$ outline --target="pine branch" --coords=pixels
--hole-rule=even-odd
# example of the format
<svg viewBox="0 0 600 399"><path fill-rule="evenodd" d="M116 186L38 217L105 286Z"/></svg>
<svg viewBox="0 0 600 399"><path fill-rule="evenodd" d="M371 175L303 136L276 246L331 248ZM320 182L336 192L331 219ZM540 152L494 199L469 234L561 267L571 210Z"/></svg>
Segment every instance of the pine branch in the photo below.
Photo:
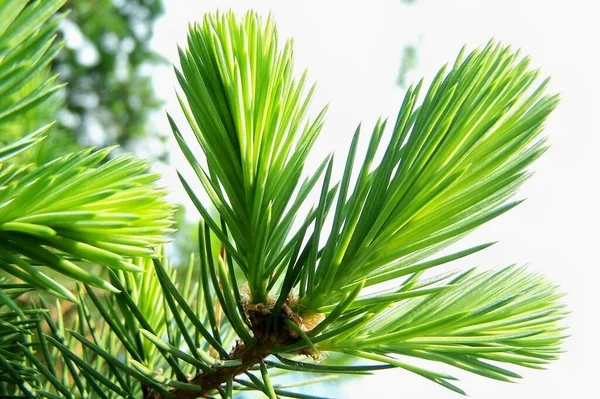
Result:
<svg viewBox="0 0 600 399"><path fill-rule="evenodd" d="M180 49L181 70L176 71L185 98L179 97L188 123L204 155L195 155L173 119L168 117L176 139L220 217L215 218L181 174L182 183L204 220L198 224L199 246L182 281L159 246L170 229L172 208L163 199L164 192L152 185L158 176L146 173L147 165L125 155L103 162L111 149L70 154L34 171L1 166L0 179L0 267L29 284L0 282L0 394L53 397L150 398L230 397L250 389L270 397L313 397L284 389L279 379L284 373L358 376L389 368L403 368L463 395L453 376L413 364L411 358L449 365L496 380L510 381L518 377L510 365L538 368L558 356L565 334L560 322L566 316L556 286L523 268L511 267L492 272L428 275L435 268L487 248L487 243L435 258L436 253L520 202L508 202L529 173L528 168L547 148L540 132L558 97L543 94L547 81L537 84L537 71L529 71L527 58L496 42L458 57L452 68L442 68L420 101L421 82L408 90L387 143L383 143L387 121L379 121L370 134L364 159L357 160L362 128L354 134L340 182L334 182L334 156L329 156L300 184L306 158L323 125L324 111L311 121L306 110L313 91L303 94L307 75L294 79L291 41L280 47L272 17L264 21L252 11L239 19L232 13L207 15L202 23L191 26L186 50ZM43 24L62 2L34 2L28 7L0 0L0 10L8 16L0 22L0 43L13 43L21 56L30 45L45 62L54 55L48 50L55 22ZM55 300L56 318L43 300L27 309L14 300L35 286L76 302L72 319L63 318L60 300ZM0 122L39 102L56 88L52 78L31 95L0 111ZM3 163L40 141L48 127L0 149ZM42 264L84 282L75 295L39 271ZM107 281L80 267L84 261L109 267ZM8 57L0 58L0 75L20 71ZM301 212L309 195L318 190L318 201L307 213ZM13 26L26 28L25 23L36 26L31 41ZM109 288L101 296L94 287Z"/></svg>
<svg viewBox="0 0 600 399"><path fill-rule="evenodd" d="M198 200L183 177L183 183L201 214L245 273L253 303L267 303L267 276L275 265L270 262L285 256L285 240L292 226L298 209L316 182L316 178L310 179L299 188L299 181L305 160L321 129L325 110L310 122L306 115L313 88L305 96L306 73L297 82L292 74L293 56L291 40L280 46L272 17L265 23L251 11L238 21L233 13L207 15L202 24L192 25L188 38L188 49L180 51L181 70L176 70L177 77L187 100L179 98L187 120L206 156L207 166L202 166L186 143L174 121L169 117L176 139L230 232L227 237L203 205ZM298 188L300 194L294 199L294 193Z"/></svg>
<svg viewBox="0 0 600 399"><path fill-rule="evenodd" d="M32 133L0 148L0 269L35 287L52 293L61 298L76 302L74 295L62 284L43 272L39 266L46 266L63 275L108 290L116 290L111 284L81 266L80 262L92 263L123 270L138 270L129 260L136 256L153 256L153 247L166 241L163 236L171 230L173 207L165 202L163 190L153 185L159 175L146 173L149 165L124 154L107 161L111 149L105 149L92 153L91 149L63 156L37 168L30 166L19 167L11 163L17 155L40 143L46 136L53 123L49 121L32 121L43 125ZM38 107L64 85L56 83L56 76L47 77L33 90L21 90L24 85L32 83L34 78L46 69L62 48L63 43L55 43L57 28L65 14L53 16L65 2L64 0L32 1L4 1L0 2L1 21L0 28L0 129L10 129L7 122L27 117L27 110Z"/></svg>

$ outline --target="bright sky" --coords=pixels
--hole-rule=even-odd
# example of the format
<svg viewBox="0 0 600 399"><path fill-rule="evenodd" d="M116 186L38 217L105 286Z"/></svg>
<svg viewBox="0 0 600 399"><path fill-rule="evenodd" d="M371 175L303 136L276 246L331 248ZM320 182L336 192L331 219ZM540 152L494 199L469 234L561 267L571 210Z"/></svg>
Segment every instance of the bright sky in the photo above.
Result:
<svg viewBox="0 0 600 399"><path fill-rule="evenodd" d="M461 246L497 240L501 243L454 267L478 265L485 268L515 263L526 264L560 284L568 296L564 299L572 313L567 322L572 336L565 345L567 352L545 372L523 370L524 380L516 384L501 383L459 372L452 372L461 379L460 386L474 398L589 398L597 395L596 372L600 352L597 339L599 327L598 295L599 267L597 254L599 217L598 212L599 113L598 42L600 32L595 1L513 0L494 1L468 0L417 0L414 6L402 5L401 0L369 1L225 1L168 0L166 14L156 26L154 44L157 51L176 63L176 43L184 44L188 21L199 20L206 11L233 9L239 11L253 8L264 13L273 12L282 37L294 36L297 67L309 67L309 77L319 82L314 105L330 104L325 131L317 149L318 157L336 149L343 153L357 124L361 121L366 129L380 116L394 116L401 102L402 91L395 85L403 44L418 43L418 67L408 78L413 82L424 75L430 79L440 66L454 59L463 43L471 47L485 44L491 37L522 49L544 73L553 77L551 90L562 94L562 102L549 121L546 131L553 148L535 165L536 173L519 194L529 200L514 210L478 230L462 242ZM396 370L361 379L342 384L343 398L362 398L368 396L418 398L458 398L455 394L407 372ZM157 91L167 99L167 109L184 125L173 94L176 83L171 71L166 69L156 76ZM173 145L173 159L177 168L187 171L184 159ZM174 170L163 170L167 184L178 187ZM166 117L157 123L167 131Z"/></svg>

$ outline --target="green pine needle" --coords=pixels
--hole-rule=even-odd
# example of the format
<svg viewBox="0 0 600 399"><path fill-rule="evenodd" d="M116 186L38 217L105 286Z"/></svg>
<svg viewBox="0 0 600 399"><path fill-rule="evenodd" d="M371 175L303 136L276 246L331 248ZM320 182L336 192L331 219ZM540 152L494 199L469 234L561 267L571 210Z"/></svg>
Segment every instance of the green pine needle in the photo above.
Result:
<svg viewBox="0 0 600 399"><path fill-rule="evenodd" d="M500 381L518 380L514 366L538 369L558 357L565 334L561 321L566 315L557 287L537 274L515 265L495 271L434 274L436 268L488 248L492 243L435 255L470 232L521 203L511 198L531 173L530 166L548 148L541 134L546 119L558 102L558 96L544 94L547 84L519 53L495 41L469 53L463 49L452 66L443 67L426 90L424 81L408 89L393 126L380 119L368 135L359 126L354 133L340 181L335 181L333 155L326 156L311 175L305 177L304 164L324 124L325 108L312 119L307 111L315 86L309 86L306 72L297 78L293 68L293 41L280 42L272 16L264 19L251 11L240 18L231 12L208 14L201 23L191 24L186 49L179 49L180 67L174 71L183 91L178 99L201 153L195 153L172 117L167 116L174 135L211 204L203 202L182 174L179 179L203 218L198 224L198 252L181 268L172 267L162 246L171 230L174 207L168 204L147 164L128 155L108 156L113 149L87 150L63 156L40 167L20 166L15 160L50 134L51 121L45 121L33 132L0 148L0 269L18 282L0 277L0 396L23 397L175 398L208 397L232 398L250 390L269 397L316 398L308 394L287 389L349 375L357 377L393 367L407 370L462 395L454 376L434 370L438 362ZM63 46L54 42L64 0L0 0L0 129L4 129L61 88L55 77L47 77L29 93L16 90L46 68ZM49 305L42 295L31 304L21 301L35 289L72 302L72 312L58 298ZM290 383L290 377L306 373L318 377ZM364 157L357 157L361 144L367 145ZM67 280L82 282L70 291ZM104 278L93 265L105 266Z"/></svg>
<svg viewBox="0 0 600 399"><path fill-rule="evenodd" d="M164 235L171 231L173 207L164 201L165 191L152 185L158 178L157 174L147 174L148 165L127 155L122 155L106 161L110 149L92 153L88 150L62 157L32 172L23 172L14 176L4 183L0 198L0 268L38 287L54 293L66 299L75 300L62 286L37 268L41 264L79 281L108 290L117 291L113 285L73 262L80 260L98 264L117 270L142 271L130 261L134 256L148 256L154 253L154 247L166 241ZM73 258L62 257L60 253L69 253Z"/></svg>

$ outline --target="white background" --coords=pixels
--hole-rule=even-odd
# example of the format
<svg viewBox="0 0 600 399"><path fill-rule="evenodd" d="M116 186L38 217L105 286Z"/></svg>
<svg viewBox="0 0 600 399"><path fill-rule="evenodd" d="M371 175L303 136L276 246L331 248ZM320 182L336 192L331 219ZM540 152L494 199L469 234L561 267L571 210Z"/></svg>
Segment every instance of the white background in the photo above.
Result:
<svg viewBox="0 0 600 399"><path fill-rule="evenodd" d="M358 122L369 128L379 116L393 117L402 100L402 90L395 85L403 44L418 44L418 67L408 78L413 82L422 76L429 78L445 62L452 61L463 44L473 47L485 44L491 37L522 49L544 73L553 77L550 91L561 93L562 103L549 120L546 131L552 147L534 166L536 173L518 194L528 201L471 234L460 246L498 240L495 246L454 266L465 267L475 265L485 268L515 263L526 264L560 284L571 314L567 320L571 336L565 343L566 353L546 371L521 371L524 379L517 384L500 383L459 371L454 372L461 380L458 384L474 398L598 398L599 319L598 218L599 125L600 100L598 41L600 34L596 1L550 1L417 0L414 6L403 5L400 0L380 1L247 1L167 0L167 14L156 24L154 49L176 63L176 43L184 45L188 21L200 20L204 12L231 8L240 11L252 8L264 13L273 12L282 37L294 36L298 70L308 67L311 79L319 82L314 104L330 104L327 123L317 149L317 157L336 149L343 155ZM341 384L342 397L456 398L460 396L407 372L395 370ZM156 73L157 91L167 100L166 109L178 116L178 109L173 94L176 83L169 68ZM172 169L162 170L178 201L182 198ZM184 161L173 145L175 167L185 169ZM166 131L168 127L161 116L156 123Z"/></svg>

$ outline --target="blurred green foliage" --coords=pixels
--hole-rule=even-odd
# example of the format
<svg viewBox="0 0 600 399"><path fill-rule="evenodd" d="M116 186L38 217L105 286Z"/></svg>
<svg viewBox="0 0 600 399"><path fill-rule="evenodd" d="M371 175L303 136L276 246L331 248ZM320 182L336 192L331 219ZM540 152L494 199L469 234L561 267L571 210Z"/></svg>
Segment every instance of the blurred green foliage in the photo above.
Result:
<svg viewBox="0 0 600 399"><path fill-rule="evenodd" d="M410 81L408 78L409 73L416 69L418 62L418 47L416 43L409 44L404 45L401 52L400 63L396 84L402 89L407 89L409 85ZM409 6L414 6L417 0L400 0L400 3Z"/></svg>
<svg viewBox="0 0 600 399"><path fill-rule="evenodd" d="M417 47L414 45L404 45L402 52L401 59L398 76L396 81L397 85L403 89L408 89L408 74L416 68L417 64Z"/></svg>
<svg viewBox="0 0 600 399"><path fill-rule="evenodd" d="M22 96L34 90L51 75L58 74L61 81L69 83L66 88L44 102L42 106L33 107L23 117L0 126L0 145L12 142L30 132L34 127L58 119L58 123L43 142L30 151L20 155L17 161L23 164L43 164L67 152L72 152L87 146L103 147L118 144L125 150L137 153L136 149L147 147L144 155L151 155L152 160L165 160L165 138L149 122L152 113L162 105L155 93L151 78L152 66L166 61L149 48L155 20L165 11L161 0L68 0L62 10L68 15L60 24L58 40L65 40L66 46L55 59L49 68L42 68L24 85L14 92L12 96ZM10 98L2 98L0 103L10 101Z"/></svg>
<svg viewBox="0 0 600 399"><path fill-rule="evenodd" d="M59 118L63 127L78 144L104 146L118 144L129 150L133 149L132 140L137 139L152 140L154 146L152 152L158 158L164 155L164 146L159 144L164 140L149 122L149 117L161 104L154 91L151 79L151 66L165 61L149 48L154 22L165 11L161 0L69 0L64 8L71 12L60 28L61 35L66 39L66 49L59 54L52 67L69 85L64 97L65 107Z"/></svg>

